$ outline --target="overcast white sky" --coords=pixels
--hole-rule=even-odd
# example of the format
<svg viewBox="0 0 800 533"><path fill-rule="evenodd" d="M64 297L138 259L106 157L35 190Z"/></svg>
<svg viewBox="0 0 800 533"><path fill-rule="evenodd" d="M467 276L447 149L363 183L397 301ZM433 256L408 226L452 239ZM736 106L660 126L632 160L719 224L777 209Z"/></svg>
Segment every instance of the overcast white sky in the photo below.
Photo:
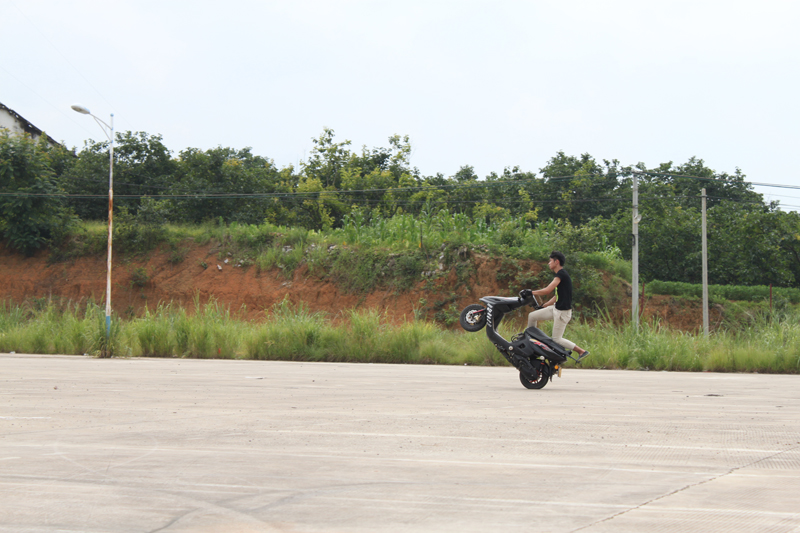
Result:
<svg viewBox="0 0 800 533"><path fill-rule="evenodd" d="M681 163L696 155L717 171L743 170L749 181L800 185L797 157L800 146L800 2L787 0L593 1L414 0L396 1L337 0L311 1L0 0L0 100L56 139L80 148L86 138L104 138L94 121L70 110L70 104L80 103L105 120L113 111L116 129L160 134L175 153L185 148L248 147L282 167L304 160L324 126L334 129L339 140L350 139L355 148L387 146L390 134L410 135L414 149L411 163L423 173L452 175L463 165L472 165L480 177L510 165L537 172L558 150L635 164ZM800 206L800 189L756 188L786 205Z"/></svg>

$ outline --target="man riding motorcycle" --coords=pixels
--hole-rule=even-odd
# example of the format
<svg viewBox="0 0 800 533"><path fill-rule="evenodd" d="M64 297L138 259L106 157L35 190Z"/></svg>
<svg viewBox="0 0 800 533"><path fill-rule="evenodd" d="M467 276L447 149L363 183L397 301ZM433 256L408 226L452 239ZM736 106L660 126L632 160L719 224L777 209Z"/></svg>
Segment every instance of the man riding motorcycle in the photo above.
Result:
<svg viewBox="0 0 800 533"><path fill-rule="evenodd" d="M554 296L543 304L542 308L531 312L528 317L528 327L537 327L538 321L543 320L554 320L552 339L568 350L574 350L578 355L577 362L589 356L589 351L583 349L563 337L564 331L572 316L572 281L564 266L566 259L563 253L554 250L549 257L548 267L556 276L550 284L545 288L531 291L533 295L542 296L555 292Z"/></svg>

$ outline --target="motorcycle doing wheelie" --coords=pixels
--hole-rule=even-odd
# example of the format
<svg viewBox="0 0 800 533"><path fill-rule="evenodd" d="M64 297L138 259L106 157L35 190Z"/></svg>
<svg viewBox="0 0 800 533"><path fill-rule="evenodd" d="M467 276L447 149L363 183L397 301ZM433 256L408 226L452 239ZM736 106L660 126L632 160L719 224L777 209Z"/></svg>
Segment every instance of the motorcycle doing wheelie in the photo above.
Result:
<svg viewBox="0 0 800 533"><path fill-rule="evenodd" d="M560 345L538 328L531 327L507 340L498 333L497 329L503 317L510 312L526 305L530 305L537 309L541 309L540 303L528 288L519 293L519 297L504 297L488 296L479 299L483 304L470 304L460 314L460 326L470 332L476 332L486 327L487 336L505 358L518 370L522 385L529 389L542 389L555 374L561 375L561 365L569 358L577 361L566 348Z"/></svg>

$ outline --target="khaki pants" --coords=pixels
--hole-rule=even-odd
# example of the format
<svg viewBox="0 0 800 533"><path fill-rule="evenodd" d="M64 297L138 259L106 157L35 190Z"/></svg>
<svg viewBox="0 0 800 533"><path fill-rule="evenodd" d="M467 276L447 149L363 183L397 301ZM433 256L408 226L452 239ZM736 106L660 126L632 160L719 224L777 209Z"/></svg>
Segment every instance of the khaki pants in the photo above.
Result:
<svg viewBox="0 0 800 533"><path fill-rule="evenodd" d="M573 350L576 345L563 337L564 332L567 325L571 319L572 314L572 310L563 311L556 309L554 305L528 313L528 327L537 327L538 321L547 320L554 320L552 337L554 341L569 350Z"/></svg>

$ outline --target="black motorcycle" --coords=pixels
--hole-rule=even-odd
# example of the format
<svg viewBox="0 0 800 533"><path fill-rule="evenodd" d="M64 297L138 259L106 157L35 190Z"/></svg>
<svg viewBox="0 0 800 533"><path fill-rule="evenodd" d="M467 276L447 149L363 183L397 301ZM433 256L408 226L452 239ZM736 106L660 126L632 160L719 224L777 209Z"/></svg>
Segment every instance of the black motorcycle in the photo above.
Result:
<svg viewBox="0 0 800 533"><path fill-rule="evenodd" d="M509 342L496 331L503 317L510 312L527 304L539 310L541 306L538 300L528 288L519 293L519 297L501 297L491 296L480 298L484 305L478 304L468 305L460 314L460 324L465 331L476 332L486 327L487 337L513 366L519 370L521 384L529 389L541 389L551 380L554 374L561 375L561 366L568 358L578 361L564 348L538 328L529 327L525 331L514 335Z"/></svg>

